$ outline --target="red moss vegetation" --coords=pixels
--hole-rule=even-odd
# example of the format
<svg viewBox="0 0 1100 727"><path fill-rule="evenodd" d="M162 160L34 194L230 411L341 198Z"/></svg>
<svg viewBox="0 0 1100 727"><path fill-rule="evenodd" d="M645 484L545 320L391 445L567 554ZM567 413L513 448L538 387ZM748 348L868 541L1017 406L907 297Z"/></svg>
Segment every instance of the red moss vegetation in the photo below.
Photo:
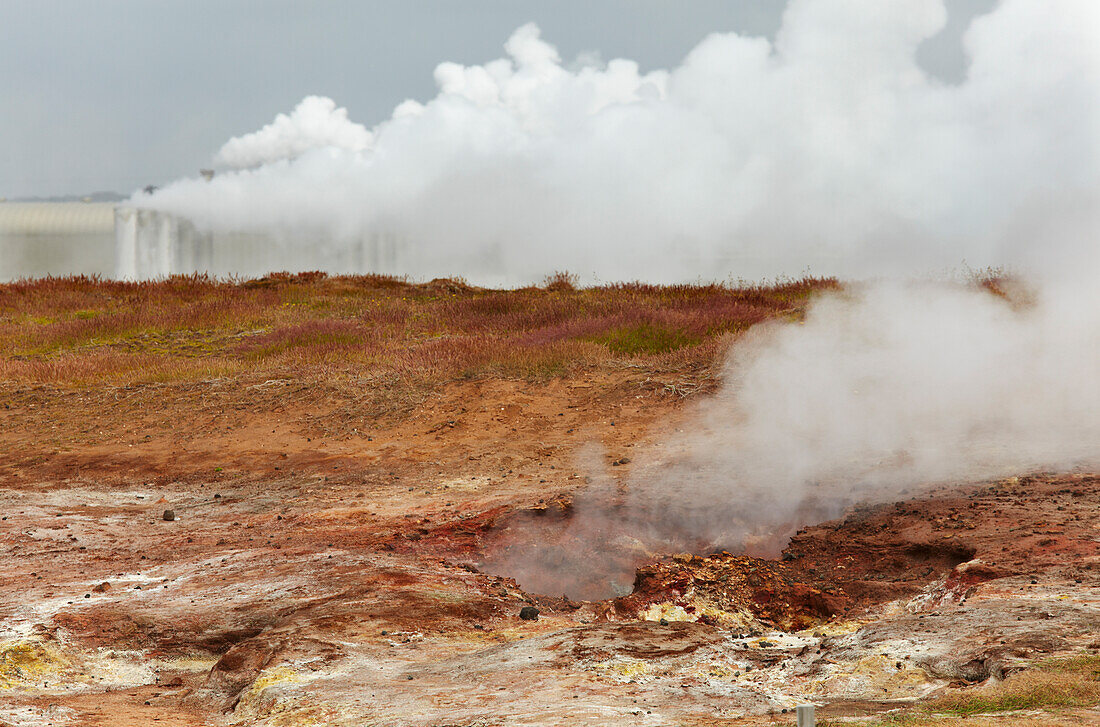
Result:
<svg viewBox="0 0 1100 727"><path fill-rule="evenodd" d="M83 277L51 278L0 285L0 378L23 385L88 386L183 382L216 378L266 379L365 378L380 384L436 385L457 379L491 376L542 379L613 361L647 366L706 367L725 351L725 339L769 318L800 316L813 292L839 287L835 280L808 278L769 285L725 286L621 284L578 289L572 276L559 272L542 286L513 290L485 290L452 279L416 284L385 276L330 277L322 273L281 274L250 281L224 281L202 276L179 276L156 282L128 283Z"/></svg>

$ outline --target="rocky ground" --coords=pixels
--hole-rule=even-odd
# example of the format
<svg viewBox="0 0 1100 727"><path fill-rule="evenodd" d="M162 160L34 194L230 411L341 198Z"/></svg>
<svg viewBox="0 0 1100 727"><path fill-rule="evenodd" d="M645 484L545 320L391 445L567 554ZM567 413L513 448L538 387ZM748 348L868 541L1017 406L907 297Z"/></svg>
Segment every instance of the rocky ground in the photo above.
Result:
<svg viewBox="0 0 1100 727"><path fill-rule="evenodd" d="M0 725L366 725L792 724L795 705L813 701L826 718L863 720L934 697L946 689L1000 680L1047 657L1100 653L1100 476L1091 473L1039 474L926 492L917 500L857 508L842 519L803 527L775 561L733 553L660 554L640 568L630 594L587 602L527 592L512 578L483 572L482 561L493 549L539 533L521 526L541 511L562 519L586 477L575 456L584 443L600 442L613 478L629 473L631 453L690 415L693 398L628 368L607 368L538 385L494 378L453 383L403 413L372 419L276 380L244 394L217 382L77 392L13 385L3 389L0 431ZM1012 714L1009 724L1100 723L1100 711L1086 706ZM538 619L519 617L531 605Z"/></svg>

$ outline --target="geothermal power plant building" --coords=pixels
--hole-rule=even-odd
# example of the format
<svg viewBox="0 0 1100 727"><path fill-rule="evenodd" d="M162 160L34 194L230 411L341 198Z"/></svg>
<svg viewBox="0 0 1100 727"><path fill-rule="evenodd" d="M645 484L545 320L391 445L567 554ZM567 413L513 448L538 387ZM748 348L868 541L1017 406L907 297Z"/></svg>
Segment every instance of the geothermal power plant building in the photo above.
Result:
<svg viewBox="0 0 1100 727"><path fill-rule="evenodd" d="M155 211L119 206L114 210L114 277L126 280L153 279L181 273L200 272L212 272L213 256L213 237L211 233L200 233L188 222L173 216Z"/></svg>
<svg viewBox="0 0 1100 727"><path fill-rule="evenodd" d="M261 233L200 231L189 221L164 212L136 208L126 204L70 202L0 202L0 282L28 278L85 274L127 280L157 279L176 274L203 273L219 276L259 276L275 271L321 270L336 273L398 273L400 247L395 236L378 233L337 241L324 234L298 234L283 237Z"/></svg>
<svg viewBox="0 0 1100 727"><path fill-rule="evenodd" d="M398 247L394 237L376 233L336 240L326 233L297 232L284 235L254 232L201 231L188 220L159 211L120 206L115 209L115 278L131 280L155 279L175 274L204 273L222 277L229 276L256 277L275 271L292 271L319 270L338 274L396 273Z"/></svg>
<svg viewBox="0 0 1100 727"><path fill-rule="evenodd" d="M321 271L333 274L379 274L411 277L416 280L460 276L474 284L492 287L512 287L538 283L547 273L527 266L523 253L509 257L506 244L482 242L470 249L416 244L416 239L383 228L340 235L325 229L263 232L203 228L178 215L135 206L129 203L67 202L0 202L0 282L49 276L90 275L119 280L153 280L199 272L221 278L255 278L275 272ZM758 257L741 251L726 252L715 248L702 255L697 245L671 240L666 251L647 251L651 256L661 253L663 261L676 260L678 273L665 280L682 281L765 274L754 272ZM652 265L638 273L628 267L619 272L628 279L641 279L654 270ZM593 270L588 271L591 280L598 280Z"/></svg>
<svg viewBox="0 0 1100 727"><path fill-rule="evenodd" d="M110 278L115 275L115 205L111 203L94 203L0 202L0 282L24 278L76 274L97 275Z"/></svg>

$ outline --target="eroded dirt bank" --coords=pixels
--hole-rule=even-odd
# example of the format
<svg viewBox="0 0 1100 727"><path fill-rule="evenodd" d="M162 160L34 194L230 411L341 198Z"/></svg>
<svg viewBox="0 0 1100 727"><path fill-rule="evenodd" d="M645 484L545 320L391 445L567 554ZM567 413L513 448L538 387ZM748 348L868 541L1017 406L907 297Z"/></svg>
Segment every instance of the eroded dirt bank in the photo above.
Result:
<svg viewBox="0 0 1100 727"><path fill-rule="evenodd" d="M612 477L629 471L631 448L679 422L685 406L672 381L655 381L629 369L606 368L596 376L557 379L545 386L494 380L453 383L405 415L349 422L348 409L280 393L294 384L274 382L254 391L229 422L212 415L219 393L151 388L123 392L116 410L95 400L84 428L102 433L70 438L80 406L50 391L8 390L0 417L0 548L0 724L394 724L712 724L791 721L782 711L810 699L835 714L874 712L927 696L946 686L1003 677L1033 658L1100 649L1100 477L1093 474L1033 475L923 495L919 500L858 509L846 518L803 528L777 561L732 554L669 554L639 569L632 594L588 603L527 593L512 579L482 573L475 565L518 511L555 507L585 485L574 455L582 442L601 442ZM518 618L525 605L539 608L537 621ZM1097 715L1085 709L1071 718L1086 722Z"/></svg>

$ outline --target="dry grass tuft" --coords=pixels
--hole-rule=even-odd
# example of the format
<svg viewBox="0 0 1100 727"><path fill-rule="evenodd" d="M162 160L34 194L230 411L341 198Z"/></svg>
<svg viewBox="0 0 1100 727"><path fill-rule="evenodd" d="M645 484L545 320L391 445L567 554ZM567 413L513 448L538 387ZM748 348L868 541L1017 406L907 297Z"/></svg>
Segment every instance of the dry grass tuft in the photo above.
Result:
<svg viewBox="0 0 1100 727"><path fill-rule="evenodd" d="M1082 676L1100 683L1100 654L1090 653L1082 653L1072 656L1046 659L1038 662L1037 667L1046 671L1057 674L1070 674Z"/></svg>
<svg viewBox="0 0 1100 727"><path fill-rule="evenodd" d="M1034 663L1031 668L1011 675L1003 681L970 688L950 690L947 694L916 709L893 713L873 720L859 723L867 727L973 727L1012 725L1016 727L1041 727L1077 723L1080 708L1094 708L1100 704L1100 655L1083 653L1073 656L1044 659ZM847 722L826 719L818 721L821 727L836 727Z"/></svg>
<svg viewBox="0 0 1100 727"><path fill-rule="evenodd" d="M984 713L1056 707L1079 707L1090 706L1100 701L1100 683L1077 674L1055 674L1030 670L1009 676L999 684L949 695L933 703L932 708L965 716Z"/></svg>
<svg viewBox="0 0 1100 727"><path fill-rule="evenodd" d="M1078 715L1068 714L1060 712L1040 715L1026 714L1010 714L984 717L978 716L957 716L918 714L907 714L866 721L845 721L826 719L817 721L818 727L1063 727L1068 724L1082 724Z"/></svg>
<svg viewBox="0 0 1100 727"><path fill-rule="evenodd" d="M576 289L578 282L578 276L567 272L559 271L547 277L544 283L544 288L549 291L572 291Z"/></svg>

